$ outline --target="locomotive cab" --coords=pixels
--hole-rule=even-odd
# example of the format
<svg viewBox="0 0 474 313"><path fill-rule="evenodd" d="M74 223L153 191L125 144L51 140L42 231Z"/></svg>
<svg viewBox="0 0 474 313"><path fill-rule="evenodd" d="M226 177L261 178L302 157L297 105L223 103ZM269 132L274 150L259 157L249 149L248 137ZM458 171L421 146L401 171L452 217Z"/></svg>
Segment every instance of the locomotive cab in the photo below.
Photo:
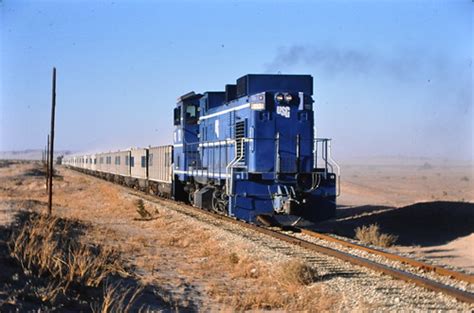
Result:
<svg viewBox="0 0 474 313"><path fill-rule="evenodd" d="M190 92L177 99L177 103L174 110L173 119L174 128L173 137L173 192L175 200L188 201L188 194L185 190L185 184L181 183L188 180L187 170L197 166L200 162L200 158L197 150L197 146L192 144L199 140L199 128L198 124L199 118L199 100L203 95Z"/></svg>

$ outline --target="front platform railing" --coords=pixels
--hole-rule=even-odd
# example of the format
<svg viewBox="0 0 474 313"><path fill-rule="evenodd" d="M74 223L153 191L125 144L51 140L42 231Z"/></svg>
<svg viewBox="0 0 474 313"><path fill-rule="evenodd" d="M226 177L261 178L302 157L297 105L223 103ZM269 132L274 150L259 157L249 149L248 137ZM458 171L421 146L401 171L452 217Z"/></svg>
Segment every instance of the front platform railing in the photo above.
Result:
<svg viewBox="0 0 474 313"><path fill-rule="evenodd" d="M337 188L336 195L339 196L340 194L340 167L337 162L333 159L332 155L331 146L331 139L327 138L314 138L313 155L313 165L316 170L320 169L324 169L324 176L326 179L328 174L332 173L336 175L337 183Z"/></svg>
<svg viewBox="0 0 474 313"><path fill-rule="evenodd" d="M196 177L201 177L207 179L226 179L226 191L228 195L232 194L234 183L235 172L244 170L248 167L246 161L249 144L262 140L272 140L275 144L275 171L263 173L261 174L266 174L271 173L276 174L280 174L280 136L274 138L251 138L247 137L243 138L190 143L183 143L182 147L184 152L187 169L184 173ZM313 167L317 173L321 175L326 179L329 174L333 174L337 175L338 186L337 187L337 195L340 195L340 167L331 155L331 139L325 138L315 138L313 142ZM295 141L295 159L299 160L300 139L297 137Z"/></svg>

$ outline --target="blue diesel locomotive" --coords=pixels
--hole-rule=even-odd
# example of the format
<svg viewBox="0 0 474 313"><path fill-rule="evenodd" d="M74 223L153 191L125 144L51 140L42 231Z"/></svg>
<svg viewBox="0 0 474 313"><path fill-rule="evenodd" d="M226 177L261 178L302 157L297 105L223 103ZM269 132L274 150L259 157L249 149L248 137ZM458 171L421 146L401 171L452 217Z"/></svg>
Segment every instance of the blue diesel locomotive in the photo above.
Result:
<svg viewBox="0 0 474 313"><path fill-rule="evenodd" d="M309 75L257 75L249 74L238 79L235 85L225 85L225 92L188 93L179 98L174 113L173 153L174 197L178 200L188 201L195 206L215 211L251 222L261 215L292 215L315 221L330 218L335 214L337 196L339 191L338 182L339 167L330 156L330 139L315 139L314 133L313 92L313 78Z"/></svg>
<svg viewBox="0 0 474 313"><path fill-rule="evenodd" d="M332 158L329 139L314 139L313 80L310 75L247 75L238 79L235 85L226 85L224 92L189 93L180 97L174 110L173 146L149 147L67 157L64 161L66 165L101 178L161 196L187 202L199 208L211 210L250 222L270 220L274 217L282 216L302 218L312 221L318 221L335 216L336 198L339 192L339 168Z"/></svg>

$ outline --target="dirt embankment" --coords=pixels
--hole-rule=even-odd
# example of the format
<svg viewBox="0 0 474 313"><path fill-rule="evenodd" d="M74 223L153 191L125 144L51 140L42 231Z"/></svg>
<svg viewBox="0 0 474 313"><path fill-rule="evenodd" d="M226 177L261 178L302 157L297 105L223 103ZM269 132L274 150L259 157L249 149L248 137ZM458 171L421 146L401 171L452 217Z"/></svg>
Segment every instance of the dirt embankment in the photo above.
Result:
<svg viewBox="0 0 474 313"><path fill-rule="evenodd" d="M110 249L121 255L127 267L136 279L137 284L148 291L136 299L135 305L145 308L153 308L161 306L183 310L222 310L270 309L302 310L313 309L328 310L333 305L336 298L319 284L316 269L307 267L298 260L287 259L276 259L255 251L255 246L242 239L237 239L153 203L145 203L144 208L154 218L144 221L139 219L136 200L126 189L61 167L54 183L54 215L60 218L77 221L82 224L90 225L81 237L85 243ZM46 209L45 181L38 164L15 164L0 168L0 192L1 224L10 225L14 213L23 210L40 212ZM8 290L9 273L1 283ZM103 301L105 294L98 294L98 301ZM52 302L46 305L65 305ZM21 280L28 279L22 276Z"/></svg>
<svg viewBox="0 0 474 313"><path fill-rule="evenodd" d="M143 289L135 304L145 308L176 308L193 311L199 309L220 310L224 308L231 310L260 309L313 310L330 310L338 307L338 298L318 280L317 269L306 267L297 260L282 259L276 252L264 251L243 239L239 239L151 202L145 202L142 207L152 216L146 221L140 220L137 211L141 206L136 203L137 198L122 187L60 167L54 182L54 216L86 226L80 233L80 240L87 245L104 247L118 253L132 276L134 286ZM415 251L444 263L462 267L468 270L474 263L472 253L472 203L451 201L457 196L443 196L445 187L436 180L433 188L421 187L419 192L414 192L417 184L407 185L407 176L395 174L378 183L388 175L373 173L366 177L362 175L343 182L343 196L339 202L346 205L339 208L337 218L317 225L321 229L352 237L356 227L378 223L383 232L395 234L400 239L393 249ZM0 225L4 225L2 235L4 256L11 252L6 244L15 214L21 210L42 212L46 210L47 196L45 190L44 172L39 164L13 162L0 165ZM36 285L43 293L56 286L34 271L27 271L13 258L8 257L1 260L9 268L0 275L0 301L5 299L10 286L16 286L19 295L16 299L27 307L46 308L66 306L72 296L59 293L56 301L38 300L38 294L25 288L20 282ZM77 306L82 300L91 303L103 303L106 294L103 285L86 293L90 299L78 298ZM448 175L462 196L470 180L457 177L461 172ZM424 193L427 189L437 195L434 199ZM413 205L420 197L431 201ZM384 190L388 191L386 199L381 195ZM30 303L32 292L36 298ZM423 174L432 169L423 169Z"/></svg>
<svg viewBox="0 0 474 313"><path fill-rule="evenodd" d="M139 310L138 304L148 295L152 294L153 289L139 283L133 272L126 264L119 253L110 248L95 244L83 242L84 234L91 226L78 221L46 216L32 212L23 211L16 214L14 224L0 226L0 287L0 309L7 311L49 311L53 310L98 311L103 312ZM164 301L155 301L154 310L168 307Z"/></svg>
<svg viewBox="0 0 474 313"><path fill-rule="evenodd" d="M422 257L442 265L448 265L474 273L474 170L471 164L453 164L441 160L435 161L404 162L393 160L389 162L373 161L359 164L346 164L342 169L341 196L338 200L339 206L337 219L319 224L319 229L354 238L354 230L358 227L378 224L382 232L399 236L394 251L413 252Z"/></svg>

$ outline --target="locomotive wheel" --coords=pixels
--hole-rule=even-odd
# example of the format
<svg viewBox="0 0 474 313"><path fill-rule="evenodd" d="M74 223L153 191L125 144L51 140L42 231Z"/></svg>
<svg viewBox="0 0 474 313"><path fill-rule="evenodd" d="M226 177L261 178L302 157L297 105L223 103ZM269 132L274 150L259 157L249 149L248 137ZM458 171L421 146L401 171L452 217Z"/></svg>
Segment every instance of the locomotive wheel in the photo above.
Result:
<svg viewBox="0 0 474 313"><path fill-rule="evenodd" d="M226 215L228 214L228 206L227 208L228 200L227 195L220 190L216 189L213 193L212 200L212 208L215 212Z"/></svg>

